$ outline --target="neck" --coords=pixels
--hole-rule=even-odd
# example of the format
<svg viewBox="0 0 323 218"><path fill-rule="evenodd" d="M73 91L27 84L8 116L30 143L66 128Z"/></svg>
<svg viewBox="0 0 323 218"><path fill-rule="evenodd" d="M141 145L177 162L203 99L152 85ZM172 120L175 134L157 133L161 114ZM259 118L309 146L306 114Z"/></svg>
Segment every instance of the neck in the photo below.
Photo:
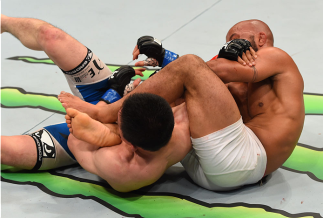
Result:
<svg viewBox="0 0 323 218"><path fill-rule="evenodd" d="M141 147L136 148L136 149L135 153L143 158L148 159L152 159L156 157L164 159L163 158L169 159L168 154L169 153L167 147L169 146L165 146L156 151L150 151L140 148Z"/></svg>
<svg viewBox="0 0 323 218"><path fill-rule="evenodd" d="M258 50L260 50L264 48L273 47L273 45L267 43L265 44L264 45L260 47L261 46L258 46Z"/></svg>
<svg viewBox="0 0 323 218"><path fill-rule="evenodd" d="M145 158L156 156L159 152L161 150L157 151L154 151L156 152L146 150L139 147L137 147L135 151L139 156L141 156Z"/></svg>

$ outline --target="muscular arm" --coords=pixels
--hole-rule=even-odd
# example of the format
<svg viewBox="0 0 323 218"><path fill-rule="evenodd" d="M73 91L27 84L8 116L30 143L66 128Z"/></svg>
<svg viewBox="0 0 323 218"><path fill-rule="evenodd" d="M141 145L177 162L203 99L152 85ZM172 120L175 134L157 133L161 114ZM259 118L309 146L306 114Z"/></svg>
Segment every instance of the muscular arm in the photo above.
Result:
<svg viewBox="0 0 323 218"><path fill-rule="evenodd" d="M243 66L236 62L227 60L222 58L214 60L207 62L207 65L221 78L224 83L235 82L258 82L270 77L281 73L285 71L285 66L292 62L290 56L283 51L277 48L272 47L270 48L265 48L257 52L258 57L255 61L257 65L255 67Z"/></svg>
<svg viewBox="0 0 323 218"><path fill-rule="evenodd" d="M280 74L286 70L286 65L294 64L292 59L283 51L277 48L271 47L273 48L265 48L257 52L256 66L255 68L247 66L244 66L237 62L227 60L222 58L214 60L207 62L208 66L221 78L224 83L235 82L258 82L263 80L269 77ZM99 102L96 106L94 106L89 115L95 119L103 123L108 123L115 122L117 118L117 114L122 105L124 98L123 99L108 105L103 102ZM150 83L146 83L145 89L142 84L132 93L145 91L150 90L155 90L155 86L151 85L155 82Z"/></svg>
<svg viewBox="0 0 323 218"><path fill-rule="evenodd" d="M227 60L223 58L218 59L207 62L207 64L220 78L224 83L235 82L257 82L269 77L273 75L274 69L269 70L268 67L272 65L269 62L273 63L274 61L270 59L275 59L275 54L274 56L271 52L286 54L282 56L289 56L278 48L274 48L275 51L269 51L273 48L268 48L268 51L264 52L258 52L258 57L256 60L256 68L254 67L244 66L237 62ZM111 122L115 122L117 117L117 113L122 105L123 99L119 100L119 101L109 105L107 105L103 102L99 102L94 109L91 116L95 119L99 120L104 123ZM276 58L280 63L279 59ZM272 55L267 55L268 53Z"/></svg>
<svg viewBox="0 0 323 218"><path fill-rule="evenodd" d="M122 192L128 192L140 188L144 185L133 182L133 180L127 179L132 177L129 166L129 162L125 161L129 158L129 152L124 152L128 150L120 149L120 146L98 148L98 147L83 141L76 139L73 135L69 135L68 144L69 148L73 154L80 165L87 171L101 177L109 183L113 189Z"/></svg>

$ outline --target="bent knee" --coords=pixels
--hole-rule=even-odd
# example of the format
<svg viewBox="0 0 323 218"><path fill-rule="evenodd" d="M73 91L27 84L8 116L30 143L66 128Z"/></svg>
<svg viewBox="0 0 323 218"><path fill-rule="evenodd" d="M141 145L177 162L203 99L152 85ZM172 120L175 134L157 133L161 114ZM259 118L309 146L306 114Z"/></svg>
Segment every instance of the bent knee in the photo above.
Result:
<svg viewBox="0 0 323 218"><path fill-rule="evenodd" d="M183 61L184 61L188 64L205 64L204 60L197 56L198 55L190 54L186 54L188 55L184 55L179 58L180 59Z"/></svg>
<svg viewBox="0 0 323 218"><path fill-rule="evenodd" d="M49 24L43 24L39 29L39 30L37 38L40 45L43 49L45 52L49 52L55 48L57 42L63 41L65 37L66 39L66 33L60 29L53 26Z"/></svg>
<svg viewBox="0 0 323 218"><path fill-rule="evenodd" d="M192 54L188 54L183 56L182 56L179 58L177 63L178 63L176 67L180 68L180 72L181 72L184 74L194 74L198 71L203 70L201 69L205 68L209 69L204 60L197 56Z"/></svg>

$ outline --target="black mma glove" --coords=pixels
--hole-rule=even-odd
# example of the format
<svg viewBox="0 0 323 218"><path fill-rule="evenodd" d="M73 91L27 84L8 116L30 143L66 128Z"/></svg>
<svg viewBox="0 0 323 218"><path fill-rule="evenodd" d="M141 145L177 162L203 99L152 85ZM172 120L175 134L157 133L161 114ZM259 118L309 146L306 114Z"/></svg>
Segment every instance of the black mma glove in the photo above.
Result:
<svg viewBox="0 0 323 218"><path fill-rule="evenodd" d="M246 52L248 50L250 50L251 44L248 40L242 39L235 39L230 41L225 44L224 45L219 52L218 58L224 58L229 60L236 61L238 60L238 57L242 58L242 54Z"/></svg>
<svg viewBox="0 0 323 218"><path fill-rule="evenodd" d="M130 82L132 77L135 76L135 71L132 67L128 66L123 66L119 68L118 68L109 78L108 82L111 88L107 91L105 93L101 98L100 100L104 101L109 104L114 102L122 98L124 95L126 87Z"/></svg>
<svg viewBox="0 0 323 218"><path fill-rule="evenodd" d="M141 54L145 54L148 58L153 58L157 60L158 61L158 65L163 68L164 67L171 62L175 60L179 57L179 55L163 48L162 45L161 41L151 36L141 36L137 41L137 45Z"/></svg>

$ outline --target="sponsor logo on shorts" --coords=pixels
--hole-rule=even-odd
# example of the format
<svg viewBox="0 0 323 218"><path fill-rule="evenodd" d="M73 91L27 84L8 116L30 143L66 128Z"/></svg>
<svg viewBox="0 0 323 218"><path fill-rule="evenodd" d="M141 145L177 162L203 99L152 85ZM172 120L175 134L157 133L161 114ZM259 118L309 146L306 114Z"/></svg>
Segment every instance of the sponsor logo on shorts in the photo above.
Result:
<svg viewBox="0 0 323 218"><path fill-rule="evenodd" d="M69 75L73 75L78 73L84 69L90 62L93 56L93 54L91 50L89 49L88 48L88 53L87 55L81 64L74 69L70 71L62 71L66 74Z"/></svg>
<svg viewBox="0 0 323 218"><path fill-rule="evenodd" d="M88 53L86 58L85 59L89 62L90 62L93 56L93 55L92 51L88 49Z"/></svg>
<svg viewBox="0 0 323 218"><path fill-rule="evenodd" d="M38 155L37 162L42 162L42 156L43 158L42 152L43 154L42 149L42 144L40 139L41 137L40 138L40 133L38 132L36 132L31 135L33 137L36 144L37 150Z"/></svg>
<svg viewBox="0 0 323 218"><path fill-rule="evenodd" d="M31 135L35 140L38 152L38 161L42 161L42 158L55 158L56 156L56 151L54 143L51 136L46 130L43 129L36 132Z"/></svg>
<svg viewBox="0 0 323 218"><path fill-rule="evenodd" d="M91 54L88 54L84 61L80 66L81 69L77 72L73 70L67 73L68 74L71 72L73 73L72 77L76 83L79 83L87 81L94 81L93 78L94 77L97 75L99 75L101 70L103 70L106 66L106 65L101 63L100 59L96 59L95 60L96 56L95 57L91 51ZM84 63L87 63L87 65L84 65ZM100 66L103 65L102 67Z"/></svg>
<svg viewBox="0 0 323 218"><path fill-rule="evenodd" d="M44 150L44 157L49 158L55 158L55 149L54 145L51 145L44 142L43 144Z"/></svg>

